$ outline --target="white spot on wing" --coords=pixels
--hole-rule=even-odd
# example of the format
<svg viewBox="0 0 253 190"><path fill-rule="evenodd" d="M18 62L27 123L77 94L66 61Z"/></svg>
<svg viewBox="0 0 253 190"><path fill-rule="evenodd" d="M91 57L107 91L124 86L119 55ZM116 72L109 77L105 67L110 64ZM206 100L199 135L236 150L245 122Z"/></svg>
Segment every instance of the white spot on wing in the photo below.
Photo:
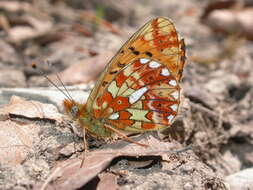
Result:
<svg viewBox="0 0 253 190"><path fill-rule="evenodd" d="M119 113L117 112L118 113L114 113L109 116L109 119L114 120L118 119L119 117Z"/></svg>
<svg viewBox="0 0 253 190"><path fill-rule="evenodd" d="M174 104L170 106L173 111L177 111L178 105L176 104Z"/></svg>
<svg viewBox="0 0 253 190"><path fill-rule="evenodd" d="M177 91L173 91L175 92L171 93L171 96L175 98L176 99L180 98L179 97L179 92Z"/></svg>
<svg viewBox="0 0 253 190"><path fill-rule="evenodd" d="M145 64L151 60L145 58L141 58L140 61L141 64Z"/></svg>
<svg viewBox="0 0 253 190"><path fill-rule="evenodd" d="M161 75L165 76L169 76L170 74L168 69L167 68L163 68L161 72Z"/></svg>
<svg viewBox="0 0 253 190"><path fill-rule="evenodd" d="M162 65L157 62L153 61L152 60L149 64L149 67L152 68L157 68Z"/></svg>
<svg viewBox="0 0 253 190"><path fill-rule="evenodd" d="M170 124L171 122L172 124L172 120L174 119L174 116L173 115L169 115L167 118Z"/></svg>
<svg viewBox="0 0 253 190"><path fill-rule="evenodd" d="M177 84L175 80L170 80L169 83L171 86L176 86Z"/></svg>
<svg viewBox="0 0 253 190"><path fill-rule="evenodd" d="M148 88L146 87L142 87L144 88L141 88L132 93L129 97L129 102L132 104L139 100L143 95L147 90L148 92Z"/></svg>

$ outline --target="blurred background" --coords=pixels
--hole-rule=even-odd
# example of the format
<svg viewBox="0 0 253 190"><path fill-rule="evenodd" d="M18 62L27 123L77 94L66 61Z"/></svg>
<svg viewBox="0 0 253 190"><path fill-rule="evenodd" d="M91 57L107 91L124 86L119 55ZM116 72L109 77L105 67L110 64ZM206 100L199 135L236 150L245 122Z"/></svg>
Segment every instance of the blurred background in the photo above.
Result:
<svg viewBox="0 0 253 190"><path fill-rule="evenodd" d="M1 0L0 5L0 41L1 45L0 58L0 87L7 87L45 86L48 82L37 72L31 69L31 63L35 61L43 72L49 75L54 72L59 72L64 84L69 85L94 81L99 73L103 70L104 66L127 39L139 28L145 23L156 16L164 16L170 18L174 23L181 36L185 39L187 47L187 62L186 67L192 67L196 65L201 72L209 71L205 74L199 73L197 77L208 79L210 89L214 91L211 80L215 80L221 77L228 81L233 73L240 80L246 80L250 78L251 47L253 36L253 15L252 2L245 0L240 1L224 0L201 1L195 0L190 1L186 0L179 1L173 0L168 1L164 0L158 2L150 0L135 1L131 0L116 1L106 0L86 0L47 0L5 1ZM189 77L190 73L186 70L185 79L190 83ZM44 63L48 59L53 66L49 67ZM244 82L242 88L244 92L248 85ZM210 71L215 71L212 75Z"/></svg>
<svg viewBox="0 0 253 190"><path fill-rule="evenodd" d="M181 125L187 129L184 142L188 144L197 143L200 147L196 152L200 159L212 168L214 172L227 176L253 166L253 62L253 1L249 0L203 0L142 0L138 1L130 0L26 0L22 1L8 0L1 0L0 8L0 90L4 88L32 88L42 86L46 87L51 84L41 75L41 71L59 85L54 73L58 73L63 83L67 85L83 84L92 86L100 73L111 58L128 38L141 26L154 17L161 16L170 18L174 23L181 37L185 39L187 58L183 76L182 87L185 98L184 104L189 109L183 113L184 119ZM5 100L0 100L0 105L6 104L12 93L4 94ZM31 66L33 62L37 63L37 70L33 70ZM49 61L52 66L45 65L45 60Z"/></svg>

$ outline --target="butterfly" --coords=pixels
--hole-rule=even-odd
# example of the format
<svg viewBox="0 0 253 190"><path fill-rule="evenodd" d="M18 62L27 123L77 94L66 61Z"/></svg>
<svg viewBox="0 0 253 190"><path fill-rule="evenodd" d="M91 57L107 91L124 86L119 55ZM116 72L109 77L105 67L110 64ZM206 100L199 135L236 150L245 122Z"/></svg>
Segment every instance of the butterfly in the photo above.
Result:
<svg viewBox="0 0 253 190"><path fill-rule="evenodd" d="M182 77L185 60L185 45L183 39L179 39L178 34L172 22L168 18L159 17L149 21L132 36L121 48L111 60L103 71L90 94L86 104L79 103L70 98L64 99L63 103L65 111L72 119L77 120L83 130L85 151L88 148L85 136L87 134L97 138L111 138L115 133L122 137L126 140L143 146L147 146L134 141L125 135L123 131L128 131L141 133L149 131L153 131L165 128L170 127L178 112L180 101L180 87L179 83Z"/></svg>

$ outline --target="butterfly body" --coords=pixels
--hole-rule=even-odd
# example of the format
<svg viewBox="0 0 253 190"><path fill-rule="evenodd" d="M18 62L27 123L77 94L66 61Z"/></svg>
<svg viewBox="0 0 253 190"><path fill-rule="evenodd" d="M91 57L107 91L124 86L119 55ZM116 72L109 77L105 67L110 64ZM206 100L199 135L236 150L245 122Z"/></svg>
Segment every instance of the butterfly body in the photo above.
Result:
<svg viewBox="0 0 253 190"><path fill-rule="evenodd" d="M73 120L78 122L83 129L87 131L88 134L94 137L106 138L104 137L111 137L112 132L106 128L103 127L103 120L95 119L87 112L84 104L80 104L74 101L71 101L67 99L65 99L63 103L64 105L65 110L68 116Z"/></svg>
<svg viewBox="0 0 253 190"><path fill-rule="evenodd" d="M72 100L64 99L64 106L65 110L73 119L77 120L83 129L89 134L95 137L111 137L115 132L125 137L121 132L127 131L142 132L158 130L163 128L170 127L178 112L180 101L180 88L179 83L182 75L185 59L185 50L184 41L179 39L173 23L166 18L159 17L152 20L145 25L128 40L110 62L100 76L95 86L90 95L86 104L80 104Z"/></svg>

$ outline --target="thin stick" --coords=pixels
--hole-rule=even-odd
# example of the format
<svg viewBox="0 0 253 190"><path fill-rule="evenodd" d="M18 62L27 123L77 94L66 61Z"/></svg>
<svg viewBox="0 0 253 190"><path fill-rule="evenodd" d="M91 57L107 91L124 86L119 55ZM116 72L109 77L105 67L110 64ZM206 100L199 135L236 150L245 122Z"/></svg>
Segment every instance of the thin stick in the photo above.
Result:
<svg viewBox="0 0 253 190"><path fill-rule="evenodd" d="M144 147L148 147L148 145L140 143L137 142L128 137L124 134L119 131L108 125L104 125L105 128L107 128L112 131L123 137L126 141L139 145Z"/></svg>
<svg viewBox="0 0 253 190"><path fill-rule="evenodd" d="M84 126L83 129L83 142L84 146L83 157L80 167L81 169L83 166L86 155L87 152L89 152L88 146L86 138L86 131Z"/></svg>
<svg viewBox="0 0 253 190"><path fill-rule="evenodd" d="M45 190L48 185L51 181L54 181L52 180L56 178L56 177L61 175L61 169L59 166L58 169L57 167L51 175L50 173L50 175L43 184L41 188L39 189L41 190Z"/></svg>

